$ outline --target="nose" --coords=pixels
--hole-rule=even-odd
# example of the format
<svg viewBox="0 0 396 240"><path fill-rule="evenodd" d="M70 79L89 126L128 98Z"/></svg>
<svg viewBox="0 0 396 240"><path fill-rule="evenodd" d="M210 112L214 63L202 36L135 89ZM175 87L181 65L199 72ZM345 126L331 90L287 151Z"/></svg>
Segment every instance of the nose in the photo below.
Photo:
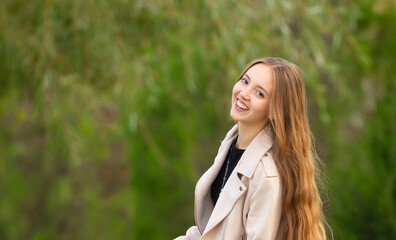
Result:
<svg viewBox="0 0 396 240"><path fill-rule="evenodd" d="M249 91L249 90L250 89L246 88L244 89L240 92L240 96L244 99L246 100L250 100Z"/></svg>

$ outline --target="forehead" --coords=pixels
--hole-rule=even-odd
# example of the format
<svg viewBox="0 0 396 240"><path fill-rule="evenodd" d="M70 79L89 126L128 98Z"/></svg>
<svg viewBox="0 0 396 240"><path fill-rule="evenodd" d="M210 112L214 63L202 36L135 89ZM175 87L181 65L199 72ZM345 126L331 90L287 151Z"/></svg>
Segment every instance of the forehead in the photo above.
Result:
<svg viewBox="0 0 396 240"><path fill-rule="evenodd" d="M261 63L253 65L250 69L249 67L248 71L244 74L247 74L252 82L263 87L268 91L272 89L272 71L270 67L262 63Z"/></svg>

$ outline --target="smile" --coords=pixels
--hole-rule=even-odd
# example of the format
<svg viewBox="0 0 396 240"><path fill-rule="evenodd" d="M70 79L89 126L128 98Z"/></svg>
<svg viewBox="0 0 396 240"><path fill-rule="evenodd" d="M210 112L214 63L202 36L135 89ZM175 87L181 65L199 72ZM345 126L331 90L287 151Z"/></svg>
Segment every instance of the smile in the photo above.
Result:
<svg viewBox="0 0 396 240"><path fill-rule="evenodd" d="M244 110L248 110L249 108L242 102L238 99L237 99L236 103L237 107L238 107Z"/></svg>

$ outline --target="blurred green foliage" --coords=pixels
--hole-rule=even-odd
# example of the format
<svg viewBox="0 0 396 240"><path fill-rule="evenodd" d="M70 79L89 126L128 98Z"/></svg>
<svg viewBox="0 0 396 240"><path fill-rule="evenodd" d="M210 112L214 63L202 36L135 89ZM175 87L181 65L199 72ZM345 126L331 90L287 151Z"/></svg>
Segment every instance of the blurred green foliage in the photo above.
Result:
<svg viewBox="0 0 396 240"><path fill-rule="evenodd" d="M396 239L396 57L396 4L394 0L342 1L334 0L278 1L274 0L252 1L217 0L213 1L93 0L38 0L34 1L2 0L0 7L0 239L173 239L193 224L193 199L195 183L201 174L211 165L221 139L232 124L228 116L231 89L239 73L250 60L266 56L279 56L296 63L304 70L310 111L309 115L319 154L324 162L325 181L324 200L326 215L337 239Z"/></svg>

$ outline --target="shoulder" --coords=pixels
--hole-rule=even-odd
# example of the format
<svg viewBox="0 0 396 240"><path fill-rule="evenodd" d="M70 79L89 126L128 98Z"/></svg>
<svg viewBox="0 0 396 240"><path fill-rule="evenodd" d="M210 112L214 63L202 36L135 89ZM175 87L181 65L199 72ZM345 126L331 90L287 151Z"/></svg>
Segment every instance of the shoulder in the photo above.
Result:
<svg viewBox="0 0 396 240"><path fill-rule="evenodd" d="M260 159L259 166L260 164L263 172L263 177L268 177L266 178L275 177L279 177L279 172L275 162L274 157L272 151L268 151L268 152L264 154L262 158Z"/></svg>
<svg viewBox="0 0 396 240"><path fill-rule="evenodd" d="M250 182L249 187L247 198L249 205L248 205L250 210L255 209L268 209L269 206L273 212L279 213L281 208L282 196L282 186L280 176L274 160L273 156L271 152L267 152L260 160L258 164Z"/></svg>
<svg viewBox="0 0 396 240"><path fill-rule="evenodd" d="M258 185L262 183L263 181L270 182L279 186L280 182L279 172L274 159L273 153L271 151L267 151L261 158L257 165L252 177L251 181L252 181L254 185Z"/></svg>
<svg viewBox="0 0 396 240"><path fill-rule="evenodd" d="M274 158L271 152L267 152L267 153L263 155L258 163L254 172L249 182L248 187L247 200L249 208L257 206L253 204L256 203L262 205L271 206L275 206L273 210L279 211L282 197L282 186L280 176L274 160Z"/></svg>

